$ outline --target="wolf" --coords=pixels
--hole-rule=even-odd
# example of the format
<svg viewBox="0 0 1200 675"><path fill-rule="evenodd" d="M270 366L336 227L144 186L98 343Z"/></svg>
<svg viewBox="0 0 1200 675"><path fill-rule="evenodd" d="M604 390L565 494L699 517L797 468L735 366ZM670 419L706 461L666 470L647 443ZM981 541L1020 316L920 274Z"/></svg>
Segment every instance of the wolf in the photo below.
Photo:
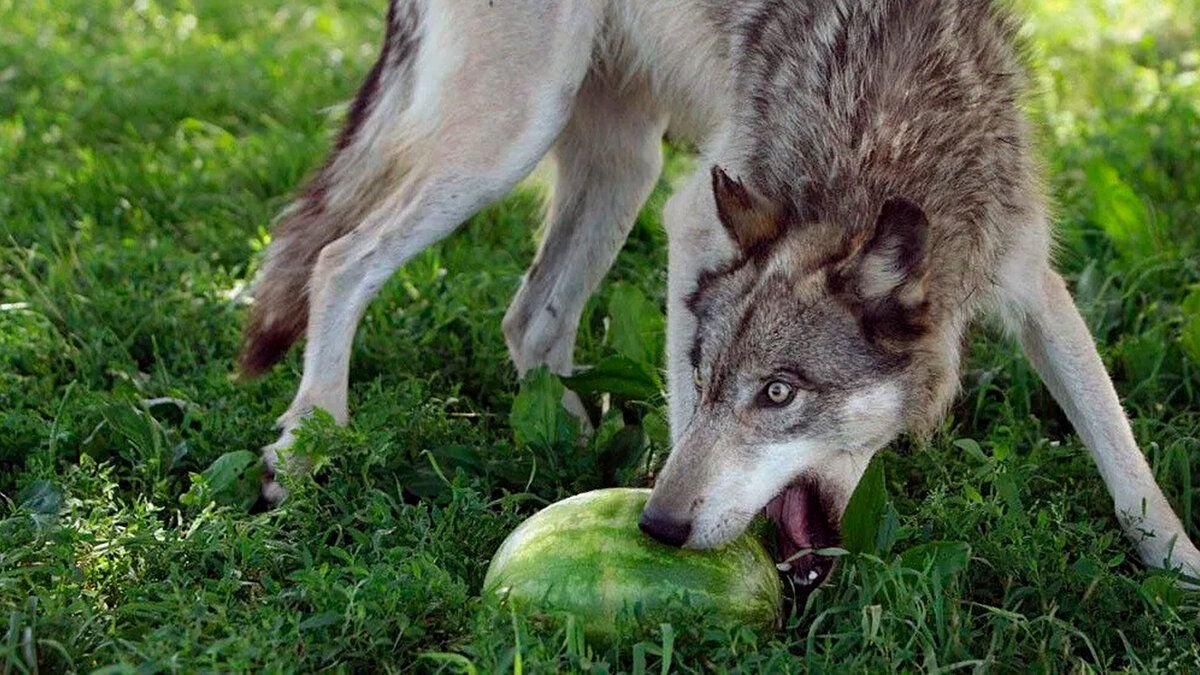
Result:
<svg viewBox="0 0 1200 675"><path fill-rule="evenodd" d="M937 425L958 391L964 336L977 317L1000 317L1091 451L1123 527L1146 564L1200 577L1200 554L1152 476L1090 335L1061 277L1051 265L1051 221L1029 124L1022 112L1025 78L1011 13L981 0L390 0L382 52L353 100L330 156L278 221L256 284L239 369L250 376L266 371L301 335L306 338L300 390L278 422L280 439L264 449L264 498L279 501L278 462L302 420L318 407L345 424L352 336L369 300L396 269L523 179L546 156L553 162L554 184L540 246L501 324L517 372L542 364L568 375L582 308L613 262L661 171L664 134L698 149L701 168L680 185L663 210L668 239L666 375L673 447L640 520L641 529L667 545L715 548L741 533L760 512L777 522L779 567L798 587L813 588L831 573L828 559L803 553L839 542L840 518L872 455L904 432L923 434ZM563 404L582 415L580 401L569 393Z"/></svg>

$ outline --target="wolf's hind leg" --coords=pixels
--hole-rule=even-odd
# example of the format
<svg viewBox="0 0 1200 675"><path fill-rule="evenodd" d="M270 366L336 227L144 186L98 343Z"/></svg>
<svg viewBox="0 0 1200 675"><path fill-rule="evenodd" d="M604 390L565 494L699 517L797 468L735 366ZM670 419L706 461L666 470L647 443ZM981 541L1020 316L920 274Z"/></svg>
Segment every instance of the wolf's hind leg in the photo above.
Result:
<svg viewBox="0 0 1200 675"><path fill-rule="evenodd" d="M1147 462L1137 446L1128 421L1089 332L1060 275L1047 267L1029 276L1020 288L1009 289L1008 317L1016 328L1027 356L1089 449L1112 496L1118 517L1127 534L1137 543L1141 560L1150 567L1181 568L1182 572L1194 578L1200 577L1200 552L1189 539L1181 523L1155 481Z"/></svg>
<svg viewBox="0 0 1200 675"><path fill-rule="evenodd" d="M649 92L637 83L611 84L593 74L585 81L568 124L554 146L555 182L545 231L539 250L501 324L512 359L520 375L536 365L546 364L554 373L570 374L578 325L586 299L594 292L618 254L660 172L662 163L661 146L666 118L654 108ZM584 422L587 417L577 395L568 391L563 404Z"/></svg>
<svg viewBox="0 0 1200 675"><path fill-rule="evenodd" d="M447 235L484 205L503 196L538 163L563 128L591 58L590 45L599 25L589 6L576 2L547 4L524 0L480 7L431 2L422 23L422 41L415 65L415 81L409 106L390 117L374 114L360 131L375 141L364 160L368 167L399 163L395 183L354 191L349 198L368 200L357 225L319 251L308 282L308 314L303 378L295 398L278 422L282 432L279 441L263 450L270 476L279 450L291 444L296 425L316 407L327 411L341 424L348 418L347 397L350 352L356 326L371 298L401 264ZM264 497L274 503L284 496L281 487L271 479L264 484ZM330 185L327 191L339 193L339 185Z"/></svg>
<svg viewBox="0 0 1200 675"><path fill-rule="evenodd" d="M390 0L386 36L378 59L353 99L335 145L325 162L275 224L262 268L254 281L253 295L255 300L247 321L238 366L242 375L258 376L284 357L291 346L304 332L308 317L308 282L321 249L356 227L378 193L391 188L404 165L402 134L381 140L379 131L402 128L405 124L394 120L412 107L415 64L421 17L416 0ZM386 151L381 149L385 142L391 147Z"/></svg>

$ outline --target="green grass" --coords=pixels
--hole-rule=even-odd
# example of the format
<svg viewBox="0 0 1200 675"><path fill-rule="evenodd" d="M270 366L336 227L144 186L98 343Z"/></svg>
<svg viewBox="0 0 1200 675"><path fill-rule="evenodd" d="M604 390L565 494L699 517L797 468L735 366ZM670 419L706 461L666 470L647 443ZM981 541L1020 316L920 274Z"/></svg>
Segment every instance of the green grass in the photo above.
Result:
<svg viewBox="0 0 1200 675"><path fill-rule="evenodd" d="M305 428L300 446L318 460L316 478L295 481L286 506L267 514L248 514L246 454L272 440L271 422L286 405L299 377L297 355L264 379L245 385L230 378L242 310L236 291L254 271L270 220L328 145L343 103L369 65L382 29L382 2L0 0L0 672L214 670L659 671L762 670L1194 670L1200 667L1200 595L1178 592L1135 562L1132 547L1121 537L1100 478L1067 422L1010 343L984 330L973 340L960 401L929 443L904 442L883 452L889 527L872 552L847 557L834 579L773 634L691 620L601 648L583 643L577 624L562 616L519 617L478 598L486 563L506 533L543 503L603 484L645 484L644 465L665 453L661 400L627 401L585 448L553 414L536 416L554 381L530 382L521 396L498 329L503 310L535 248L537 188L522 189L404 268L370 308L355 345L349 429L321 420ZM1155 473L1194 538L1200 538L1200 63L1197 2L1027 1L1038 87L1034 101L1060 224L1060 255ZM628 340L604 330L609 297L662 299L665 255L657 211L688 159L676 155L610 277L585 314L577 360L586 364L629 352ZM936 541L954 559L937 570L915 570L912 561Z"/></svg>

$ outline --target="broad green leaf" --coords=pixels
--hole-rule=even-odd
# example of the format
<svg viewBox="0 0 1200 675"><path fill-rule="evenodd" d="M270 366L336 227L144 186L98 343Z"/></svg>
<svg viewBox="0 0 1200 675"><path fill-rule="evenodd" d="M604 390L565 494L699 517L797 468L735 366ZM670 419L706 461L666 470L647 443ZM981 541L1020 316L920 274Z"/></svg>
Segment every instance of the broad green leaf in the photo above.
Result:
<svg viewBox="0 0 1200 675"><path fill-rule="evenodd" d="M617 354L637 363L656 368L662 363L664 350L665 321L662 311L636 288L628 284L618 283L613 288L608 307L609 323L607 336L609 345Z"/></svg>
<svg viewBox="0 0 1200 675"><path fill-rule="evenodd" d="M202 473L208 487L213 494L219 494L232 488L249 466L259 460L255 453L246 450L230 451L222 455L209 465Z"/></svg>
<svg viewBox="0 0 1200 675"><path fill-rule="evenodd" d="M982 494L973 485L965 484L963 488L964 495L968 501L975 503L981 503L983 500Z"/></svg>
<svg viewBox="0 0 1200 675"><path fill-rule="evenodd" d="M1094 160L1085 170L1093 198L1092 220L1099 225L1122 254L1131 257L1143 256L1153 254L1156 248L1151 216L1145 204L1132 188L1126 183L1112 166Z"/></svg>
<svg viewBox="0 0 1200 675"><path fill-rule="evenodd" d="M620 474L637 465L644 454L644 437L641 427L632 425L623 427L613 435L598 453L597 459L602 479L606 485L613 484L615 480Z"/></svg>
<svg viewBox="0 0 1200 675"><path fill-rule="evenodd" d="M445 495L449 490L448 481L452 481L460 469L468 476L483 476L488 472L478 453L472 448L460 445L452 445L432 449L424 453L423 462L418 462L412 470L405 472L403 482L405 489L423 499L433 499ZM517 471L512 480L518 480L523 477ZM516 469L521 467L511 466Z"/></svg>
<svg viewBox="0 0 1200 675"><path fill-rule="evenodd" d="M901 554L900 560L904 567L924 572L928 571L943 577L951 576L965 570L970 558L970 547L966 542L946 541L935 541L912 547Z"/></svg>
<svg viewBox="0 0 1200 675"><path fill-rule="evenodd" d="M595 366L568 377L561 378L567 387L582 395L595 395L603 393L609 393L623 398L641 400L652 399L660 393L662 388L656 370L648 364L636 361L624 356L610 356L603 359Z"/></svg>
<svg viewBox="0 0 1200 675"><path fill-rule="evenodd" d="M886 504L884 515L880 522L875 542L875 551L880 555L886 555L891 551L900 536L900 529L899 514L890 502Z"/></svg>
<svg viewBox="0 0 1200 675"><path fill-rule="evenodd" d="M142 410L137 409L123 402L106 406L102 412L106 423L126 440L127 447L117 449L120 454L133 462L150 462L163 460L163 435L161 429L150 414Z"/></svg>
<svg viewBox="0 0 1200 675"><path fill-rule="evenodd" d="M1080 558L1070 567L1074 572L1082 577L1085 581L1090 581L1098 576L1102 573L1102 568L1096 561L1090 558Z"/></svg>
<svg viewBox="0 0 1200 675"><path fill-rule="evenodd" d="M510 424L513 428L515 440L519 445L546 448L556 448L573 443L576 437L575 421L561 404L565 389L561 381L546 368L542 366L529 372L522 381L510 414Z"/></svg>
<svg viewBox="0 0 1200 675"><path fill-rule="evenodd" d="M954 440L953 445L966 453L970 457L980 463L985 465L990 464L989 459L982 450L978 442L972 439L965 438Z"/></svg>
<svg viewBox="0 0 1200 675"><path fill-rule="evenodd" d="M1022 519L1026 519L1026 514L1019 496L1019 489L1016 481L1012 475L1008 473L1000 473L993 479L993 484L997 492L1003 500L1008 509L1008 515Z"/></svg>
<svg viewBox="0 0 1200 675"><path fill-rule="evenodd" d="M1144 579L1139 588L1138 593L1146 603L1152 606L1163 606L1173 608L1178 606L1185 593L1182 589L1180 589L1170 575L1164 574L1151 574Z"/></svg>
<svg viewBox="0 0 1200 675"><path fill-rule="evenodd" d="M257 500L261 477L261 465L257 454L246 450L230 451L220 456L199 474L191 474L192 484L187 493L180 497L180 502L190 506L202 506L212 501L222 504L239 506L247 509Z"/></svg>
<svg viewBox="0 0 1200 675"><path fill-rule="evenodd" d="M610 406L602 415L591 436L591 447L596 448L602 448L611 441L614 436L619 433L626 427L625 416L621 409Z"/></svg>
<svg viewBox="0 0 1200 675"><path fill-rule="evenodd" d="M647 439L651 443L660 449L668 448L670 444L670 430L669 423L666 417L664 409L660 408L647 413L642 420L642 426L644 427Z"/></svg>
<svg viewBox="0 0 1200 675"><path fill-rule="evenodd" d="M873 461L869 465L848 503L842 522L844 547L854 553L872 553L876 552L877 537L887 501L886 488L882 464L878 461Z"/></svg>
<svg viewBox="0 0 1200 675"><path fill-rule="evenodd" d="M345 617L341 613L333 612L323 612L311 615L301 621L298 627L300 631L304 631L311 630L341 623L345 621Z"/></svg>

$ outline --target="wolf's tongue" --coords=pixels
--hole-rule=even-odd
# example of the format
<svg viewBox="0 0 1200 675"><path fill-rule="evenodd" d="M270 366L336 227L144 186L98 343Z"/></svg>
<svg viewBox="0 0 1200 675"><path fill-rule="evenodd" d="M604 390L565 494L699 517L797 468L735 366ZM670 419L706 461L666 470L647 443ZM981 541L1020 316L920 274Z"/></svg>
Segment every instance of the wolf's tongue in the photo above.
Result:
<svg viewBox="0 0 1200 675"><path fill-rule="evenodd" d="M775 521L779 530L780 544L786 539L797 550L812 547L811 530L807 522L809 515L807 506L811 499L807 488L800 486L791 486L770 502L766 508L768 517Z"/></svg>
<svg viewBox="0 0 1200 675"><path fill-rule="evenodd" d="M792 581L797 600L801 601L812 588L824 581L833 568L833 559L809 553L793 558L800 551L835 546L838 542L837 532L831 525L815 485L807 482L801 482L787 488L767 505L764 513L776 524L777 534L776 556L781 572Z"/></svg>

